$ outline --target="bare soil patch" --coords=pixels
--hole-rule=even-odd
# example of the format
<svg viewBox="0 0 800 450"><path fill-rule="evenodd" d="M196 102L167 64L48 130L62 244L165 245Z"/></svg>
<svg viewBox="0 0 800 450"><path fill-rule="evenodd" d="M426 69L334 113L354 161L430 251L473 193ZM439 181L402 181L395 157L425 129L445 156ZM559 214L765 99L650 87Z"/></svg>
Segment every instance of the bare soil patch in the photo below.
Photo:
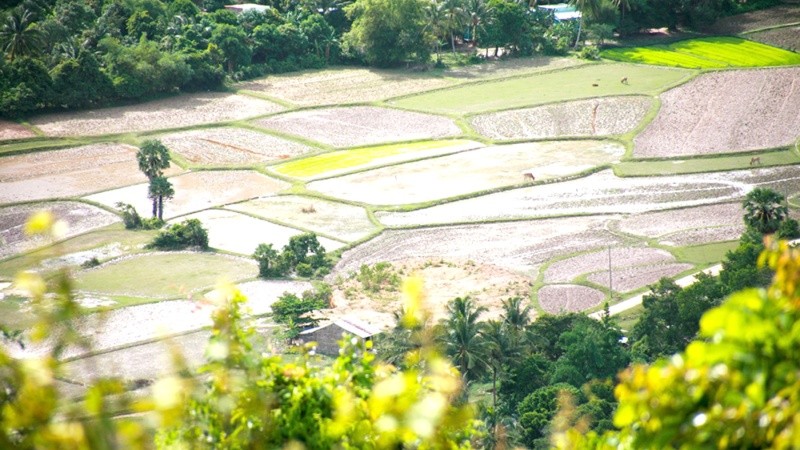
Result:
<svg viewBox="0 0 800 450"><path fill-rule="evenodd" d="M779 68L781 69L724 71L705 74L683 85L662 94L662 107L655 119L635 140L634 155L640 157L699 155L747 151L791 145L800 137L800 86L800 68Z"/></svg>
<svg viewBox="0 0 800 450"><path fill-rule="evenodd" d="M183 95L136 105L109 108L87 111L51 114L36 117L30 121L49 136L91 136L124 133L183 127L201 124L243 119L256 116L280 111L285 108L277 104L247 96L224 93L200 93Z"/></svg>
<svg viewBox="0 0 800 450"><path fill-rule="evenodd" d="M558 261L549 266L544 274L544 283L568 283L581 275L608 269L610 263L612 270L634 266L644 266L668 262L674 262L675 258L668 251L644 247L635 248L627 247L615 247L611 249L609 261L609 251L605 249L598 251L579 255L566 259Z"/></svg>
<svg viewBox="0 0 800 450"><path fill-rule="evenodd" d="M394 262L412 258L435 258L470 260L480 264L489 264L535 276L539 265L557 255L573 253L585 249L619 244L619 238L607 231L604 226L608 217L602 216L573 218L440 227L409 230L387 230L375 238L344 253L333 272L346 274L358 269L362 264L373 264L384 261Z"/></svg>
<svg viewBox="0 0 800 450"><path fill-rule="evenodd" d="M340 68L309 72L301 75L293 74L268 76L267 78L238 84L239 89L255 91L301 106L310 106L370 102L421 92L448 86L470 80L516 75L577 65L580 61L570 58L517 58L503 61L495 61L448 70L442 73L432 71L421 73L404 70L389 70L358 68Z"/></svg>
<svg viewBox="0 0 800 450"><path fill-rule="evenodd" d="M598 305L602 302L605 297L604 293L595 289L584 286L576 285L548 285L539 289L537 293L539 304L545 312L552 314L560 314L574 312L580 312Z"/></svg>
<svg viewBox="0 0 800 450"><path fill-rule="evenodd" d="M736 34L748 31L790 23L800 22L800 5L782 5L770 8L736 15L722 18L713 25L710 30L716 34Z"/></svg>
<svg viewBox="0 0 800 450"><path fill-rule="evenodd" d="M257 216L273 219L285 223L290 223L309 230L330 235L349 242L359 240L376 231L377 227L370 221L365 210L360 207L318 199L292 195L290 196L276 196L266 197L227 206L226 209L243 212Z"/></svg>
<svg viewBox="0 0 800 450"><path fill-rule="evenodd" d="M139 171L135 156L137 149L132 146L121 144L94 144L65 149L8 156L0 158L0 203L5 203L76 196L146 181L146 177ZM170 174L179 173L181 169L173 165L166 173Z"/></svg>
<svg viewBox="0 0 800 450"><path fill-rule="evenodd" d="M166 135L161 137L162 142L173 151L179 154L192 163L202 165L238 165L258 163L280 160L294 157L312 150L309 146L254 131L236 128L213 128L215 129L196 130Z"/></svg>
<svg viewBox="0 0 800 450"><path fill-rule="evenodd" d="M504 219L530 218L572 214L638 213L655 210L722 202L740 198L750 189L744 178L740 181L730 180L731 172L712 175L691 175L659 177L618 178L610 171L603 171L580 179L511 190L444 204L409 212L375 213L379 220L388 226L425 225Z"/></svg>
<svg viewBox="0 0 800 450"><path fill-rule="evenodd" d="M24 233L24 225L29 217L35 212L45 209L51 211L57 219L63 220L69 225L64 238L84 233L88 231L106 226L119 221L117 216L101 209L80 202L55 202L12 206L0 208L0 258L1 258L47 244L41 237L28 238Z"/></svg>
<svg viewBox="0 0 800 450"><path fill-rule="evenodd" d="M477 132L492 139L503 140L543 138L570 136L601 136L627 133L639 124L652 105L652 99L644 96L632 96L630 97L618 97L600 98L553 104L538 107L480 115L472 118L471 123Z"/></svg>
<svg viewBox="0 0 800 450"><path fill-rule="evenodd" d="M622 293L645 287L656 282L664 277L671 277L692 268L692 264L674 263L668 264L658 264L625 268L620 270L612 270L613 284L613 290L617 292ZM608 271L593 273L587 277L589 281L604 286L608 286Z"/></svg>
<svg viewBox="0 0 800 450"><path fill-rule="evenodd" d="M21 139L35 137L36 135L32 130L20 124L13 122L4 120L0 120L0 141Z"/></svg>
<svg viewBox="0 0 800 450"><path fill-rule="evenodd" d="M174 219L175 223L190 219L199 219L208 231L209 243L211 247L249 256L253 254L257 246L262 243L271 244L279 250L288 244L290 237L304 233L304 232L295 228L286 227L235 212L215 209L211 209ZM343 243L320 237L319 242L329 251L343 247Z"/></svg>
<svg viewBox="0 0 800 450"><path fill-rule="evenodd" d="M737 238L744 229L742 218L743 212L740 203L723 203L725 204L708 205L689 208L647 213L624 218L619 222L618 226L621 231L641 236L657 238L691 230L735 226L738 231Z"/></svg>
<svg viewBox="0 0 800 450"><path fill-rule="evenodd" d="M166 201L164 208L164 218L166 219L230 203L272 194L288 187L288 183L273 179L253 171L229 170L231 171L202 171L169 178L175 192L174 198ZM149 216L152 209L152 202L147 198L148 185L145 183L88 196L87 199L113 207L118 202L128 203L134 206L141 215Z"/></svg>
<svg viewBox="0 0 800 450"><path fill-rule="evenodd" d="M477 305L486 307L488 311L481 316L481 320L498 319L502 311L502 300L516 296L527 298L530 293L530 280L516 272L489 264L482 264L467 260L434 258L435 259L408 259L394 263L394 268L398 273L420 277L424 281L426 301L425 305L435 322L446 317L446 304L457 297L470 296ZM324 312L331 318L343 316L355 317L374 326L387 330L394 325L393 313L402 307L402 296L400 292L391 292L380 298L363 290L359 282L353 279L348 279L335 286L333 297L333 309Z"/></svg>
<svg viewBox="0 0 800 450"><path fill-rule="evenodd" d="M747 39L782 48L796 52L800 51L800 26L793 26L765 31L746 35ZM800 9L799 7L797 21L800 21Z"/></svg>
<svg viewBox="0 0 800 450"><path fill-rule="evenodd" d="M578 173L620 158L624 151L621 145L595 141L526 143L488 147L410 163L382 168L311 183L307 187L332 196L374 204L408 204L446 198L525 182L525 172L533 172L537 180L546 180Z"/></svg>
<svg viewBox="0 0 800 450"><path fill-rule="evenodd" d="M675 233L663 236L660 240L661 244L675 247L688 246L718 242L738 240L744 232L745 228L743 224L736 224L734 225L680 231Z"/></svg>
<svg viewBox="0 0 800 450"><path fill-rule="evenodd" d="M262 119L253 123L259 127L299 136L339 148L402 141L437 138L460 135L461 131L451 119L427 114L375 107L358 106L300 111Z"/></svg>

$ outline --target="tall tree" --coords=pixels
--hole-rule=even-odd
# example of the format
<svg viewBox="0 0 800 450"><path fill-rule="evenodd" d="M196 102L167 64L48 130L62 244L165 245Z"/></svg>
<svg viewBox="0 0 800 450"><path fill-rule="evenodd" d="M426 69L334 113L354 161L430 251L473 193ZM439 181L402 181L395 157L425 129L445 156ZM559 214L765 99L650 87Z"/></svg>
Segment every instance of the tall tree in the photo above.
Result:
<svg viewBox="0 0 800 450"><path fill-rule="evenodd" d="M151 179L150 181L148 193L149 197L153 200L153 216L158 218L159 220L163 220L163 206L165 198L170 199L174 196L174 190L172 185L164 176L158 176Z"/></svg>
<svg viewBox="0 0 800 450"><path fill-rule="evenodd" d="M447 305L448 316L445 322L446 331L444 337L445 351L459 369L466 382L476 379L481 370L487 366L487 344L482 334L483 324L478 321L480 315L486 311L486 307L477 307L470 297L458 297Z"/></svg>
<svg viewBox="0 0 800 450"><path fill-rule="evenodd" d="M169 168L170 162L170 156L167 148L159 140L146 140L140 147L136 154L139 169L146 175L150 183L148 194L153 203L153 217L159 217L159 212L163 207L163 197L158 194L152 195L154 187L153 181L157 178L163 178L163 169ZM160 180L155 188L155 192L167 192L166 186ZM159 208L159 203L162 203L162 208ZM169 184L165 177L163 180ZM170 195L174 195L174 190ZM168 188L171 189L171 183Z"/></svg>
<svg viewBox="0 0 800 450"><path fill-rule="evenodd" d="M747 194L742 205L745 211L744 220L747 226L754 228L763 234L771 234L778 230L782 221L788 216L788 209L785 203L785 197L779 193L767 188L756 188Z"/></svg>
<svg viewBox="0 0 800 450"><path fill-rule="evenodd" d="M23 56L33 55L39 52L43 39L42 33L34 20L33 13L27 9L18 8L11 11L6 18L0 30L0 43L9 60L13 61L16 57Z"/></svg>
<svg viewBox="0 0 800 450"><path fill-rule="evenodd" d="M465 11L463 7L463 0L443 0L442 7L444 11L445 24L450 36L452 52L455 53L455 32L459 30L460 32L466 18Z"/></svg>
<svg viewBox="0 0 800 450"><path fill-rule="evenodd" d="M366 63L383 67L392 66L411 60L424 63L429 60L432 34L426 30L426 19L424 11L424 0L357 0L346 8L347 16L353 20L352 28L345 36L345 40L355 49L360 52Z"/></svg>
<svg viewBox="0 0 800 450"><path fill-rule="evenodd" d="M482 30L484 26L491 18L492 10L486 0L466 0L465 11L469 17L470 33L472 41L472 46L477 47L478 45L478 33Z"/></svg>

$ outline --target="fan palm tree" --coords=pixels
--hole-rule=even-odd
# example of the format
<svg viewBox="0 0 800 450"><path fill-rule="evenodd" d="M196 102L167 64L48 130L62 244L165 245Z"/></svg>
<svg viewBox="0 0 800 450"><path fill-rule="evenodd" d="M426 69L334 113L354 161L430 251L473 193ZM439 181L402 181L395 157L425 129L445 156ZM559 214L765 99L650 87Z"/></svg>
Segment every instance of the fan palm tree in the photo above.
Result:
<svg viewBox="0 0 800 450"><path fill-rule="evenodd" d="M458 297L447 305L448 316L445 322L445 333L443 337L445 352L453 361L459 369L466 383L474 379L487 364L487 344L482 334L483 324L477 320L481 314L486 311L486 307L476 307L470 297Z"/></svg>
<svg viewBox="0 0 800 450"><path fill-rule="evenodd" d="M163 175L163 169L169 168L170 162L170 156L167 148L159 140L146 140L140 147L136 155L139 169L145 174L149 180Z"/></svg>
<svg viewBox="0 0 800 450"><path fill-rule="evenodd" d="M149 187L148 196L153 200L153 217L158 217L159 220L163 220L163 204L165 198L169 199L173 198L174 194L175 193L171 183L163 176L158 176L151 179Z"/></svg>
<svg viewBox="0 0 800 450"><path fill-rule="evenodd" d="M15 9L6 17L5 21L0 29L0 43L9 60L13 61L16 57L35 54L39 51L43 41L43 35L37 24L33 19L33 15L28 9Z"/></svg>
<svg viewBox="0 0 800 450"><path fill-rule="evenodd" d="M788 209L785 203L785 197L779 193L766 188L756 188L747 194L742 205L745 210L745 213L743 218L746 224L763 234L770 234L775 232L779 228L781 223L788 215Z"/></svg>

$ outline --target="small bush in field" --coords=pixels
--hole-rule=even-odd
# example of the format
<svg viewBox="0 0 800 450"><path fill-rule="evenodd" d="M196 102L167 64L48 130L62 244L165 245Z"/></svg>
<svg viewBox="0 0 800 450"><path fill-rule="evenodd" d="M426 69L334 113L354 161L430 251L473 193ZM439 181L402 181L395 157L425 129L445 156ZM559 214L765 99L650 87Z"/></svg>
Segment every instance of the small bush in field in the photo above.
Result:
<svg viewBox="0 0 800 450"><path fill-rule="evenodd" d="M199 220L195 219L189 219L179 224L175 224L160 232L148 246L150 248L154 248L162 250L177 250L189 247L197 247L203 250L208 249L208 238L207 231Z"/></svg>

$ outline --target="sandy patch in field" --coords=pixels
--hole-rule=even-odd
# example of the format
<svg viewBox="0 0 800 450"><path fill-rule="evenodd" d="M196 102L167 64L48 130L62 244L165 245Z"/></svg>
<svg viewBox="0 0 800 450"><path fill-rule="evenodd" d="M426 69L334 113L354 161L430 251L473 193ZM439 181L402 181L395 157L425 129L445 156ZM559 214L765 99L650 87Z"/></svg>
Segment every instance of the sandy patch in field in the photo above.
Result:
<svg viewBox="0 0 800 450"><path fill-rule="evenodd" d="M209 239L209 245L213 248L225 250L249 256L253 254L260 243L272 244L277 250L288 244L290 237L305 233L301 230L283 226L235 212L214 209L204 211L175 219L171 222L177 223L190 219L199 219L208 231ZM343 247L343 243L321 237L317 237L326 250L330 251Z"/></svg>
<svg viewBox="0 0 800 450"><path fill-rule="evenodd" d="M36 135L32 130L20 124L13 122L0 119L0 141L21 139L35 137Z"/></svg>
<svg viewBox="0 0 800 450"><path fill-rule="evenodd" d="M572 136L598 136L622 134L629 132L641 121L652 105L652 98L640 96L632 97L618 97L600 98L552 104L538 107L487 114L473 117L471 123L477 132L489 138L499 140L527 139Z"/></svg>
<svg viewBox="0 0 800 450"><path fill-rule="evenodd" d="M346 274L357 269L363 264L369 265L384 261L393 262L413 258L435 258L470 260L480 264L489 264L535 276L539 265L557 255L573 253L581 250L619 244L620 239L605 229L606 216L592 216L561 219L453 226L407 230L387 230L375 238L344 253L333 272Z"/></svg>
<svg viewBox="0 0 800 450"><path fill-rule="evenodd" d="M800 135L800 81L800 68L783 68L779 69L722 71L702 75L687 83L662 94L662 106L655 119L635 139L634 155L640 157L675 156L737 152L792 145Z"/></svg>
<svg viewBox="0 0 800 450"><path fill-rule="evenodd" d="M452 120L444 117L420 113L368 106L358 106L300 111L288 113L252 122L257 126L272 130L299 136L336 147L348 147L402 141L439 138L459 135L463 133Z"/></svg>
<svg viewBox="0 0 800 450"><path fill-rule="evenodd" d="M58 113L35 117L31 122L49 136L91 136L134 132L183 127L201 124L243 119L284 110L282 106L268 101L247 96L227 93L198 93L178 96L135 105L78 112Z"/></svg>
<svg viewBox="0 0 800 450"><path fill-rule="evenodd" d="M602 270L608 270L609 262L613 270L634 266L646 266L668 262L674 262L675 258L667 251L651 248L644 248L616 247L611 249L609 261L609 250L605 249L599 251L579 255L555 262L548 267L544 274L544 283L566 283L571 282L577 277L581 275Z"/></svg>
<svg viewBox="0 0 800 450"><path fill-rule="evenodd" d="M502 300L516 296L527 298L530 293L530 280L516 272L488 264L481 264L466 260L433 258L435 259L410 259L393 263L394 270L404 276L416 276L424 281L425 304L434 322L446 317L446 305L457 297L470 296L478 306L484 306L489 310L481 316L481 320L498 319L502 311ZM344 316L356 318L384 330L393 327L395 323L393 313L402 307L402 295L399 291L384 293L378 296L363 291L359 282L353 279L348 279L341 284L336 285L333 294L333 309L325 312L326 316L333 319Z"/></svg>
<svg viewBox="0 0 800 450"><path fill-rule="evenodd" d="M0 203L5 203L76 196L146 181L146 177L139 171L135 156L137 148L122 144L95 144L86 146L8 156L0 158ZM180 173L181 169L173 165L166 174Z"/></svg>
<svg viewBox="0 0 800 450"><path fill-rule="evenodd" d="M12 206L0 208L0 258L28 250L47 244L47 240L41 237L27 237L24 233L24 226L29 217L36 212L45 209L51 211L57 219L63 220L69 225L63 238L77 235L112 224L120 220L116 215L95 207L80 202L54 202Z"/></svg>
<svg viewBox="0 0 800 450"><path fill-rule="evenodd" d="M564 141L562 142L527 143L488 147L456 154L372 170L331 179L310 183L309 188L332 196L374 204L406 204L446 198L494 188L523 183L525 179L523 172L532 171L537 180L545 180L575 174L615 160L622 156L624 150L620 145L593 141Z"/></svg>
<svg viewBox="0 0 800 450"><path fill-rule="evenodd" d="M168 219L178 216L233 202L240 201L277 192L288 187L288 183L270 178L253 171L200 171L169 178L175 192L174 198L166 201L164 207L164 218ZM118 202L132 204L142 216L149 217L152 210L152 202L147 197L148 185L144 183L85 197L89 200L113 207Z"/></svg>
<svg viewBox="0 0 800 450"><path fill-rule="evenodd" d="M236 128L213 128L215 129L196 130L166 135L161 137L162 142L173 151L179 154L193 164L208 165L218 165L249 164L279 160L294 157L312 150L310 147L294 142L254 131Z"/></svg>
<svg viewBox="0 0 800 450"><path fill-rule="evenodd" d="M645 287L658 281L664 277L672 277L693 267L691 264L673 263L667 264L654 264L645 266L631 267L616 270L612 270L612 280L613 290L620 293L628 292L636 289ZM609 280L607 270L590 274L587 278L588 280L599 285L607 287Z"/></svg>
<svg viewBox="0 0 800 450"><path fill-rule="evenodd" d="M370 102L411 94L448 86L471 80L516 75L577 65L582 62L569 58L541 58L518 58L502 61L495 61L448 70L441 74L429 72L421 73L404 70L385 70L347 67L315 71L299 74L276 75L261 79L238 84L236 88L259 92L301 106L310 106Z"/></svg>
<svg viewBox="0 0 800 450"><path fill-rule="evenodd" d="M746 38L751 40L797 52L800 51L800 26L788 27L760 32L746 35ZM800 8L798 14L797 21L800 21Z"/></svg>
<svg viewBox="0 0 800 450"><path fill-rule="evenodd" d="M560 314L574 312L579 312L599 305L606 297L604 293L595 289L584 286L576 285L549 285L539 289L537 293L539 304L545 312L552 314Z"/></svg>
<svg viewBox="0 0 800 450"><path fill-rule="evenodd" d="M327 234L349 242L359 240L376 231L377 227L369 219L365 210L360 207L318 199L292 195L266 197L226 206L226 209L234 210L291 224L316 232Z"/></svg>
<svg viewBox="0 0 800 450"><path fill-rule="evenodd" d="M752 187L742 181L728 180L730 173L660 177L642 177L618 178L610 171L604 171L571 181L526 187L444 204L409 212L377 212L376 217L386 226L425 225L481 221L493 219L513 219L543 217L570 214L638 213L655 210L722 202L740 198Z"/></svg>
<svg viewBox="0 0 800 450"><path fill-rule="evenodd" d="M796 5L782 5L761 10L749 12L732 16L721 18L711 27L711 31L717 34L736 34L751 30L791 23L800 22L800 6Z"/></svg>
<svg viewBox="0 0 800 450"><path fill-rule="evenodd" d="M620 230L624 232L641 236L658 238L675 233L696 229L723 227L735 225L740 227L739 236L744 229L742 218L743 211L740 203L723 203L725 204L710 205L641 214L624 218L617 225Z"/></svg>

